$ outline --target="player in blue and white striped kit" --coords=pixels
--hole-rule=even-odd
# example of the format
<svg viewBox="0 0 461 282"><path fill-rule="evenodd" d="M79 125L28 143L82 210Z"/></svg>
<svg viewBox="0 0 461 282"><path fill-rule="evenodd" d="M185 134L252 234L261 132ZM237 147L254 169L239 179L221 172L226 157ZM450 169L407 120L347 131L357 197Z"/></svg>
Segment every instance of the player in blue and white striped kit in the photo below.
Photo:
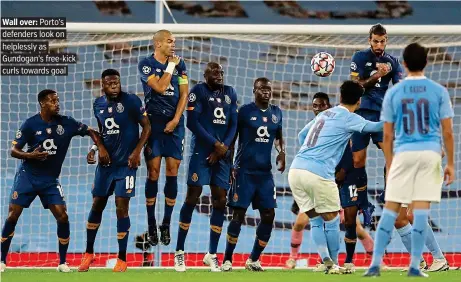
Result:
<svg viewBox="0 0 461 282"><path fill-rule="evenodd" d="M385 154L387 168L389 172L385 199L386 203L377 230L373 259L370 267L365 276L380 276L380 265L385 248L390 241L395 220L402 204L413 204L414 221L411 236L411 261L407 276L428 277L418 268L423 250L427 231L427 222L431 202L440 202L442 181L441 174L441 134L446 148L447 165L444 171L444 177L447 185L453 182L455 176L454 169L454 141L452 125L452 119L454 115L450 100L449 94L444 87L424 76L424 71L427 61L427 49L416 43L412 43L406 47L403 53L404 65L407 70L408 77L386 93L381 114L381 120L385 122L384 129L384 152L394 152Z"/></svg>
<svg viewBox="0 0 461 282"><path fill-rule="evenodd" d="M363 87L356 81L345 81L341 87L340 105L324 111L302 129L298 136L299 140L302 145L291 166L288 179L292 192L301 212L306 213L310 219L313 242L317 245L319 254L327 269L326 273L336 274L341 272L340 268L336 265L340 241L339 217L340 203L338 190L335 180L335 169L343 154L351 136L355 132L379 132L383 127L383 123L368 121L353 112L359 107L361 97L364 91Z"/></svg>

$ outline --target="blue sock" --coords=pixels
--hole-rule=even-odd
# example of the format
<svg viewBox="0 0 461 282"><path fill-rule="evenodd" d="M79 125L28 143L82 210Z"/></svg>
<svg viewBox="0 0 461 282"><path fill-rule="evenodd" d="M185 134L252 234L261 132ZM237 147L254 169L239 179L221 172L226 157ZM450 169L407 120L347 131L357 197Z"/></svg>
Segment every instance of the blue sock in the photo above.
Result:
<svg viewBox="0 0 461 282"><path fill-rule="evenodd" d="M319 216L315 217L310 219L311 230L311 233L312 239L317 247L318 253L319 254L322 261L326 258L332 259L331 258L328 249L327 241L325 232L324 227L324 220Z"/></svg>
<svg viewBox="0 0 461 282"><path fill-rule="evenodd" d="M1 251L1 262L4 262L6 265L6 260L14 233L15 227L17 223L18 222L11 222L7 220L6 220L2 230Z"/></svg>
<svg viewBox="0 0 461 282"><path fill-rule="evenodd" d="M397 218L397 213L391 210L384 208L379 222L375 236L375 242L372 261L370 267L379 267L380 265L387 246L390 242L396 218Z"/></svg>
<svg viewBox="0 0 461 282"><path fill-rule="evenodd" d="M93 254L94 252L94 244L97 233L102 219L102 212L91 210L89 216L88 215L87 228L87 240L86 253Z"/></svg>
<svg viewBox="0 0 461 282"><path fill-rule="evenodd" d="M124 261L126 261L126 255L127 245L129 234L129 230L131 225L130 222L130 218L129 216L124 218L117 220L117 236L119 248L119 251L118 258Z"/></svg>
<svg viewBox="0 0 461 282"><path fill-rule="evenodd" d="M271 233L273 228L273 224L269 224L260 222L257 228L256 232L256 236L254 244L252 251L250 255L250 260L255 261L259 260L260 256L262 252L265 248L271 236Z"/></svg>
<svg viewBox="0 0 461 282"><path fill-rule="evenodd" d="M147 178L146 180L145 187L146 208L148 221L148 231L149 235L153 234L157 227L155 215L155 211L156 199L158 191L158 181L152 181Z"/></svg>
<svg viewBox="0 0 461 282"><path fill-rule="evenodd" d="M57 233L59 244L59 251L60 263L58 264L65 264L66 262L66 257L70 239L70 227L69 222L62 223L58 222L57 223Z"/></svg>
<svg viewBox="0 0 461 282"><path fill-rule="evenodd" d="M411 254L411 238L412 226L409 222L407 225L398 229L397 230L401 238L401 240L402 242L409 254Z"/></svg>
<svg viewBox="0 0 461 282"><path fill-rule="evenodd" d="M216 254L219 241L221 235L224 218L224 211L219 209L215 209L213 208L210 219L210 234L209 253L212 254Z"/></svg>
<svg viewBox="0 0 461 282"><path fill-rule="evenodd" d="M172 213L176 202L176 199L178 191L177 176L166 176L166 181L164 189L165 198L164 217L162 223L162 225L170 225Z"/></svg>
<svg viewBox="0 0 461 282"><path fill-rule="evenodd" d="M417 209L413 211L414 216L413 227L411 237L412 244L411 249L411 260L410 267L413 268L418 269L421 259L426 239L427 230L428 224L427 225L428 220L429 210Z"/></svg>
<svg viewBox="0 0 461 282"><path fill-rule="evenodd" d="M432 228L428 222L427 227L427 232L426 237L425 244L431 253L434 259L445 259L445 258L440 248L436 239L433 231Z"/></svg>
<svg viewBox="0 0 461 282"><path fill-rule="evenodd" d="M338 257L340 246L340 217L338 214L335 218L329 221L325 221L325 233L328 249L330 253L331 258L337 265L338 263Z"/></svg>
<svg viewBox="0 0 461 282"><path fill-rule="evenodd" d="M185 202L182 207L180 212L179 221L178 239L177 240L176 251L180 250L184 251L184 246L187 235L190 225L195 205L190 205Z"/></svg>
<svg viewBox="0 0 461 282"><path fill-rule="evenodd" d="M227 235L227 240L224 258L224 261L228 260L232 262L232 258L238 239L241 229L241 222L232 220L229 224L228 226Z"/></svg>

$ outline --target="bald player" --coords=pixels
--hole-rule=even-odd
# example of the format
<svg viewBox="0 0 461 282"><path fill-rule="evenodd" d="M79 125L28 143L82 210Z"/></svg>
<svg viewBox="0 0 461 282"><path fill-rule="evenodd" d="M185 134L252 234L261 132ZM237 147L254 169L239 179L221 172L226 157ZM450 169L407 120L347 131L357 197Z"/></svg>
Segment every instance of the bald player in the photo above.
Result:
<svg viewBox="0 0 461 282"><path fill-rule="evenodd" d="M166 178L164 190L165 200L164 218L159 228L160 232L160 240L163 245L169 245L171 239L170 234L170 222L177 195L177 179L178 171L183 155L183 148L185 132L183 113L187 104L188 88L188 82L186 66L183 60L175 54L175 38L169 30L158 30L153 37L154 53L141 60L138 65L144 92L146 108L152 128L152 132L145 148L144 153L148 171L145 187L146 205L148 220L148 241L152 246L156 246L159 240L155 215L155 206L158 189L158 182L162 156L166 160Z"/></svg>

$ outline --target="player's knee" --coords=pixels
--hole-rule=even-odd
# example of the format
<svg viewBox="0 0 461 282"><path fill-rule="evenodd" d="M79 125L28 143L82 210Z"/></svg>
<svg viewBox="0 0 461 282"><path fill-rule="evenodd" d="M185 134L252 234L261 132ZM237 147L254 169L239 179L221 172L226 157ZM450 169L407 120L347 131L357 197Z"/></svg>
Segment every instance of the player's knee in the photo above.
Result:
<svg viewBox="0 0 461 282"><path fill-rule="evenodd" d="M355 168L360 168L365 167L366 161L366 155L363 153L361 152L364 150L357 152L353 154L353 164Z"/></svg>
<svg viewBox="0 0 461 282"><path fill-rule="evenodd" d="M397 229L407 226L409 224L409 220L406 218L399 218L401 217L397 218L394 225Z"/></svg>
<svg viewBox="0 0 461 282"><path fill-rule="evenodd" d="M10 210L8 214L7 221L11 223L17 223L18 220L20 216L21 212L17 212L16 210Z"/></svg>
<svg viewBox="0 0 461 282"><path fill-rule="evenodd" d="M213 209L224 210L226 206L226 199L225 194L224 196L220 196L215 198L214 197L212 201Z"/></svg>
<svg viewBox="0 0 461 282"><path fill-rule="evenodd" d="M241 208L234 208L233 211L232 221L237 222L240 224L243 224L245 216L246 210Z"/></svg>
<svg viewBox="0 0 461 282"><path fill-rule="evenodd" d="M193 187L189 186L188 189L185 202L186 204L194 206L198 204L199 198L201 194L201 187Z"/></svg>
<svg viewBox="0 0 461 282"><path fill-rule="evenodd" d="M95 198L92 205L92 210L98 212L103 212L107 203L107 199Z"/></svg>
<svg viewBox="0 0 461 282"><path fill-rule="evenodd" d="M275 216L275 210L273 209L265 209L261 211L261 222L265 224L272 224L274 222Z"/></svg>
<svg viewBox="0 0 461 282"><path fill-rule="evenodd" d="M157 181L159 178L159 170L155 168L150 168L152 169L148 170L148 174L147 178L151 181Z"/></svg>
<svg viewBox="0 0 461 282"><path fill-rule="evenodd" d="M65 224L63 223L68 223L68 216L66 212L62 212L58 214L56 218L57 222L60 223Z"/></svg>
<svg viewBox="0 0 461 282"><path fill-rule="evenodd" d="M167 163L165 172L166 176L177 176L178 174L179 167L180 165L180 161L178 160L169 160Z"/></svg>
<svg viewBox="0 0 461 282"><path fill-rule="evenodd" d="M352 240L356 240L357 238L356 224L355 222L353 223L345 224L345 242L346 240L347 239Z"/></svg>
<svg viewBox="0 0 461 282"><path fill-rule="evenodd" d="M118 219L127 217L128 215L128 207L123 206L120 206L116 207L116 214Z"/></svg>

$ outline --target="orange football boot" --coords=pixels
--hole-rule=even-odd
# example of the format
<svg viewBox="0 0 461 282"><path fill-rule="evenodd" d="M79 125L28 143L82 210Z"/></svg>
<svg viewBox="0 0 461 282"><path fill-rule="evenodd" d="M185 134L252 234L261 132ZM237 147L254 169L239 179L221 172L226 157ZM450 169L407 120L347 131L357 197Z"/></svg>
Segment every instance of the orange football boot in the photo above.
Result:
<svg viewBox="0 0 461 282"><path fill-rule="evenodd" d="M81 263L79 267L78 268L78 272L86 272L88 271L91 264L94 260L95 256L94 254L85 253Z"/></svg>
<svg viewBox="0 0 461 282"><path fill-rule="evenodd" d="M126 272L127 268L127 262L124 261L118 258L115 266L113 269L113 272Z"/></svg>

